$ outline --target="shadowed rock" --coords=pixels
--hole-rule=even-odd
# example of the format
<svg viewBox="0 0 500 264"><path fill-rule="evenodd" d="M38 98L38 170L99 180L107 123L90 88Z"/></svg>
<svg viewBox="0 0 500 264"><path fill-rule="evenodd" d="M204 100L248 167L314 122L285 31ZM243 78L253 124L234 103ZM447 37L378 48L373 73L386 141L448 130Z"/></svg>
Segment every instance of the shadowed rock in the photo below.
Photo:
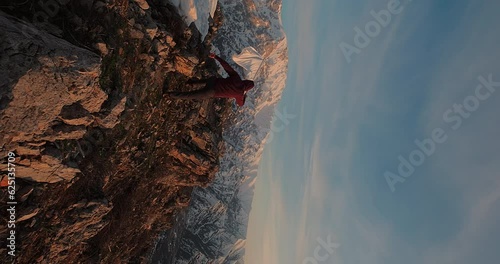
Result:
<svg viewBox="0 0 500 264"><path fill-rule="evenodd" d="M0 156L6 156L8 150L27 157L29 165L19 167L18 177L37 182L54 182L73 179L80 170L63 164L60 159L42 154L45 143L58 140L81 139L95 119L95 115L101 111L101 107L109 96L100 88L99 83L101 60L98 55L38 29L32 25L0 12L0 34L3 40L0 45L2 53L0 65L0 105L0 145L4 150L0 151ZM110 128L117 124L116 118L123 110L123 106L112 110L112 116L99 119L106 128ZM23 147L36 142L38 146Z"/></svg>

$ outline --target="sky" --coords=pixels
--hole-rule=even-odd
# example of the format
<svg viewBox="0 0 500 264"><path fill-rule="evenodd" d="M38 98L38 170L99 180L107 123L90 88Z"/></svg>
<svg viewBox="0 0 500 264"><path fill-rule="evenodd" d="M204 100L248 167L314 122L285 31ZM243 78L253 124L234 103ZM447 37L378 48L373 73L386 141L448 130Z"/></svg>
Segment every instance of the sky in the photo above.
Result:
<svg viewBox="0 0 500 264"><path fill-rule="evenodd" d="M417 263L442 264L497 263L500 258L500 176L500 124L497 117L500 101L500 15L500 1L492 0L469 1L465 0L434 1L430 0L388 0L283 0L282 18L289 45L289 69L286 88L277 109L297 116L265 147L260 165L248 230L245 263L295 263L384 264ZM372 13L381 14L377 23Z"/></svg>

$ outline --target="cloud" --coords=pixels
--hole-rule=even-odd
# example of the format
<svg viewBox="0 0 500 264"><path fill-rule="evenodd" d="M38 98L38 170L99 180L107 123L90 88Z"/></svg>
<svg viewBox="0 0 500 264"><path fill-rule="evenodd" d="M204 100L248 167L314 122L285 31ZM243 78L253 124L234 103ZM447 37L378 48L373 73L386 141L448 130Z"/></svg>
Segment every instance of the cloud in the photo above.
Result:
<svg viewBox="0 0 500 264"><path fill-rule="evenodd" d="M308 1L298 1L295 9L295 13L287 15L296 19L294 32L296 32L296 39L292 40L291 41L290 45L296 45L297 49L290 49L290 53L296 51L296 54L290 54L296 61L294 66L297 67L296 76L290 76L292 80L288 80L296 84L299 89L307 86L307 82L312 70L314 65L314 57L316 42L318 38L316 29L318 25L316 23L317 12L318 6Z"/></svg>
<svg viewBox="0 0 500 264"><path fill-rule="evenodd" d="M497 7L486 6L477 2L468 2L463 15L454 27L461 29L454 31L444 40L439 45L448 48L447 52L452 56L447 56L439 59L434 66L435 70L428 88L428 101L420 118L421 127L426 127L427 131L443 124L442 115L446 109L464 99L465 95L473 93L474 89L479 83L477 77L493 74L495 80L500 79L500 72L498 69L500 58L500 53L496 52L500 36L497 34L490 34L490 25L496 24L496 11L500 6L499 2L491 3Z"/></svg>
<svg viewBox="0 0 500 264"><path fill-rule="evenodd" d="M459 30L452 31L444 38L435 41L445 48L448 56L443 56L433 67L431 78L426 87L422 87L422 93L426 93L426 100L417 119L417 127L422 129L420 137L429 136L429 132L438 127L445 129L449 138L447 142L437 146L436 153L426 161L425 170L420 172L421 178L412 178L413 183L425 181L425 185L438 192L436 195L449 200L447 209L457 213L460 217L452 218L446 215L431 215L435 220L428 222L429 228L439 222L458 226L458 230L441 237L439 241L430 241L416 249L421 252L420 263L485 263L493 261L487 256L498 255L491 245L499 241L491 241L492 232L498 233L497 221L499 216L498 211L500 199L499 158L498 150L500 146L496 139L500 131L500 125L491 121L497 119L497 107L500 102L500 94L495 94L489 99L481 103L479 109L471 114L469 118L463 120L463 125L457 130L452 130L449 125L443 121L443 113L457 103L462 103L466 96L474 94L474 90L479 83L477 77L493 73L495 82L500 80L500 55L495 51L500 38L499 34L491 34L489 26L497 21L493 5L500 7L500 3L490 3L487 7L484 3L468 2L459 20L451 26ZM426 201L423 195L422 202Z"/></svg>
<svg viewBox="0 0 500 264"><path fill-rule="evenodd" d="M438 244L426 249L425 255L426 263L469 263L473 261L480 263L490 262L491 259L486 258L481 261L476 258L484 258L487 253L499 256L497 252L489 246L498 241L488 241L491 234L500 232L498 226L500 199L500 180L498 176L500 155L498 151L500 144L496 139L500 131L500 125L491 121L497 119L497 107L500 102L500 95L497 94L488 101L476 112L471 115L458 130L448 130L449 139L445 144L440 146L436 154L430 159L428 173L434 176L431 183L437 189L442 191L442 196L457 197L453 201L453 206L462 216L458 219L452 219L448 221L462 223L461 228L450 237Z"/></svg>
<svg viewBox="0 0 500 264"><path fill-rule="evenodd" d="M354 173L369 167L356 159L368 146L360 145L364 136L370 133L377 133L385 140L402 135L391 135L391 128L407 125L380 119L370 120L372 109L386 113L398 111L398 104L393 102L396 98L381 87L381 79L398 79L402 76L392 76L387 66L397 67L401 62L401 53L392 53L394 48L427 36L415 31L429 18L431 1L414 2L385 29L351 64L347 65L337 44L344 39L334 39L338 33L320 35L313 30L319 2L299 1L290 17L296 18L297 39L288 38L296 46L291 61L296 64L288 83L287 93L293 93L289 110L294 106L299 117L289 127L295 131L283 134L283 147L274 149L269 157L272 168L264 173L275 180L269 181L271 195L268 202L266 223L262 228L266 242L259 245L263 257L248 263L295 263L312 254L317 244L316 238L332 234L342 246L332 258L336 263L403 263L453 263L478 252L478 246L471 247L471 243L481 244L489 230L494 230L494 210L498 203L500 194L497 173L500 169L496 164L499 144L487 140L496 138L500 130L495 124L496 111L492 111L499 101L493 100L462 128L427 161L425 174L433 177L412 178L405 186L409 192L399 194L391 200L383 200L385 207L420 207L418 212L425 212L426 203L432 203L425 192L438 190L436 196L464 198L449 204L462 215L464 219L448 219L442 215L421 216L432 226L438 221L464 222L459 232L439 241L417 241L405 232L395 233L402 226L410 229L414 223L398 223L400 211L379 213L376 207L384 195L376 192L388 192L386 185L381 191ZM464 12L464 21L456 27L464 30L449 36L450 41L443 44L449 52L458 54L437 65L428 86L422 88L421 95L425 93L430 100L416 110L417 114L406 117L417 127L430 130L442 125L441 115L466 89L463 80L462 73L473 78L486 69L498 69L499 54L487 54L498 41L484 31L478 30L481 24L472 18L478 15L476 9ZM390 82L404 91L407 80ZM378 131L362 131L362 126L369 123ZM403 77L418 75L423 69L414 68L414 72L405 73ZM383 161L385 157L372 157L361 162ZM290 185L299 192L290 193L290 189L284 188L283 181ZM409 193L416 193L422 196L415 200L408 199ZM294 164L285 164L281 157L298 157L286 161ZM289 168L304 168L304 175ZM426 54L407 54L413 59ZM495 9L491 7L490 16L484 17L488 22ZM432 188L415 191L426 184ZM418 186L415 182L425 180L430 181ZM388 127L377 127L378 123L392 125ZM348 29L366 23L362 20ZM477 39L485 40L478 45ZM380 150L380 156L384 155L384 150Z"/></svg>
<svg viewBox="0 0 500 264"><path fill-rule="evenodd" d="M393 38L392 32L396 30L400 22L396 18L387 33L376 40L372 50L365 51L364 57L358 59L354 66L353 74L346 84L341 84L339 80L343 79L341 62L345 62L341 51L327 42L318 43L319 39L312 31L314 12L309 3L301 2L299 9L304 20L298 20L299 30L297 45L299 49L297 75L287 82L299 88L309 88L312 84L316 94L322 94L314 105L306 100L302 102L302 106L299 116L298 139L313 138L312 144L305 144L297 151L308 158L304 159L305 174L301 201L291 215L281 212L268 212L276 217L270 223L282 218L284 223L293 223L292 218L299 218L298 222L293 225L278 227L268 239L279 239L275 236L280 233L288 233L295 242L295 253L292 259L283 259L291 256L282 256L279 263L292 263L288 261L300 261L312 255L317 243L316 238L326 235L331 235L338 238L337 232L341 232L346 218L352 217L352 221L357 221L358 225L352 227L352 232L360 234L369 241L378 241L374 244L360 243L371 254L364 254L363 259L369 259L384 243L380 242L386 238L381 236L386 230L378 230L379 226L370 225L360 226L365 221L361 215L347 215L352 212L350 206L357 206L346 199L355 191L349 178L350 162L357 145L358 124L362 118L360 114L367 105L370 96L375 90L377 79L382 69L384 59ZM333 149L331 147L325 148L325 142L330 142L337 132L342 130L347 137L347 142L341 147ZM319 113L313 121L315 129L310 129L311 115L316 109ZM313 52L325 55L318 61L313 61ZM336 177L340 185L332 188L332 182ZM317 69L318 64L323 66L313 73L310 69ZM330 168L333 162L336 167L334 173ZM275 170L269 175L275 175L281 172ZM274 249L269 242L265 244L270 249ZM273 190L281 194L284 190ZM355 118L350 115L354 112L357 114ZM298 94L311 91L303 90ZM285 252L289 252L289 248L284 248ZM340 255L333 258L340 260ZM311 130L315 132L311 138ZM273 195L272 199L279 199ZM311 110L312 105L316 106Z"/></svg>
<svg viewBox="0 0 500 264"><path fill-rule="evenodd" d="M321 136L317 135L313 144L309 149L304 150L310 154L305 154L306 158L308 156L306 167L306 171L303 196L300 204L298 208L299 220L296 233L295 256L295 260L301 260L311 255L316 245L316 239L321 235L334 235L332 231L332 226L324 226L324 218L331 220L331 213L341 211L344 206L344 202L341 192L334 192L331 188L327 178L333 176L325 171L325 165L328 164L328 158L321 146Z"/></svg>

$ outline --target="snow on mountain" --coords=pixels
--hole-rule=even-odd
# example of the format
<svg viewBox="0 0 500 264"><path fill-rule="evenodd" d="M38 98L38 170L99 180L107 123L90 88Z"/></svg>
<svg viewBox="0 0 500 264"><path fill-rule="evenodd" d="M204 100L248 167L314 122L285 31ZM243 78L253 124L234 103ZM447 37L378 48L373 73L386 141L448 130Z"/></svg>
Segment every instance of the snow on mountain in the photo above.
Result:
<svg viewBox="0 0 500 264"><path fill-rule="evenodd" d="M209 17L213 17L217 6L217 0L169 0L170 3L178 9L179 13L184 19L187 25L190 25L193 21L200 32L202 36L202 42L209 31L209 23L208 21Z"/></svg>
<svg viewBox="0 0 500 264"><path fill-rule="evenodd" d="M244 77L258 72L254 79L256 87L249 91L245 106L238 109L231 119L232 124L223 134L226 144L226 153L220 160L220 170L209 187L195 189L187 214L183 229L179 232L181 239L175 252L167 252L171 255L175 253L175 263L243 263L247 228L259 163L265 142L273 136L270 129L276 106L285 86L288 62L286 37L281 24L281 0L245 0L241 1L221 0L220 3L224 18L224 22L213 42L214 48L221 57L227 59ZM232 57L244 67L239 67L230 61Z"/></svg>

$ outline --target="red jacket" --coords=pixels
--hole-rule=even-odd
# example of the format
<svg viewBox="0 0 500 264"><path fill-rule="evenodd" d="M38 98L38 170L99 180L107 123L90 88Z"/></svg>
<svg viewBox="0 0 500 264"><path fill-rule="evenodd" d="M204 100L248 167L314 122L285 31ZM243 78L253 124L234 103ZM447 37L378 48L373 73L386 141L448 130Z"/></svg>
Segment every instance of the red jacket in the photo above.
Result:
<svg viewBox="0 0 500 264"><path fill-rule="evenodd" d="M215 93L215 97L226 98L235 98L238 105L243 106L245 102L246 97L245 92L253 88L255 82L247 80L242 80L236 71L225 61L221 58L215 55L215 59L219 61L219 62L227 73L228 73L229 77L225 78L216 78L214 86Z"/></svg>

